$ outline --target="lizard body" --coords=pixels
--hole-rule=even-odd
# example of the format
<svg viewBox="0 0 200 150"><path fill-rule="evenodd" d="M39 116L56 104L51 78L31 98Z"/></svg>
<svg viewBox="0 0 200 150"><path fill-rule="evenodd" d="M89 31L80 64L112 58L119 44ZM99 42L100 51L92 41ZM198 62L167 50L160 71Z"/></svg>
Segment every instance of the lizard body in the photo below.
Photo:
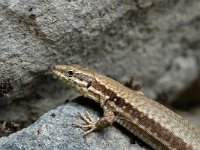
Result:
<svg viewBox="0 0 200 150"><path fill-rule="evenodd" d="M89 130L85 133L88 134L98 129L106 127L110 125L114 122L119 123L132 133L137 136L148 144L155 149L178 150L200 150L200 134L199 130L194 127L187 121L177 114L170 110L164 106L149 98L145 96L140 92L131 90L118 82L110 78L103 75L98 74L86 68L84 68L78 65L57 65L52 68L55 75L59 77L63 82L72 86L78 90L82 95L95 101L100 104L104 111L104 117L100 118L95 123L93 120L88 114L85 118L81 113L80 116L89 125L77 125L75 126L83 129L86 128Z"/></svg>

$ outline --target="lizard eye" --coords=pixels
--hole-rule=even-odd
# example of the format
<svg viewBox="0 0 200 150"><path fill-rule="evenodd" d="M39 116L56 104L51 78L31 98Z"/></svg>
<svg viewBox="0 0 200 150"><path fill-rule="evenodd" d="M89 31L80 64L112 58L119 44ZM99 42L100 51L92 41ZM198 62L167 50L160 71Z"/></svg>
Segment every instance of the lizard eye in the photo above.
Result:
<svg viewBox="0 0 200 150"><path fill-rule="evenodd" d="M71 69L69 72L68 70L69 77L73 77L72 76L74 73Z"/></svg>

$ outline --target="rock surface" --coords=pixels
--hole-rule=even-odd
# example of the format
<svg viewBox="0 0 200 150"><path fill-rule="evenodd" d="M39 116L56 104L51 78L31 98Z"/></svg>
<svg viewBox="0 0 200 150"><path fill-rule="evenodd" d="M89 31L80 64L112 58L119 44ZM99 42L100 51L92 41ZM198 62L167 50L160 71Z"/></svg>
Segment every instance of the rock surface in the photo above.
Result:
<svg viewBox="0 0 200 150"><path fill-rule="evenodd" d="M85 107L81 107L81 105L74 103L70 103L64 106L61 106L54 110L52 110L45 114L41 117L33 124L27 128L23 129L23 130L13 134L8 137L4 137L0 139L0 150L31 150L35 149L40 150L72 150L92 150L90 149L101 150L103 149L108 150L114 150L118 149L125 150L127 149L132 150L143 150L136 144L131 144L130 139L132 139L118 129L114 127L110 127L101 131L92 134L86 138L83 138L83 132L81 129L77 129L72 127L72 123L77 123L77 122L81 123L80 119L77 116L77 110L83 113L87 112L86 111ZM95 114L94 110L90 110L91 114ZM97 114L95 116L97 119Z"/></svg>
<svg viewBox="0 0 200 150"><path fill-rule="evenodd" d="M86 1L66 1L62 0L58 1L20 0L21 1L4 0L0 0L0 52L0 88L0 101L4 104L21 97L29 96L37 91L36 87L40 87L40 82L44 81L44 76L49 74L49 69L53 64L77 63L89 67L120 80L125 76L130 76L134 75L142 84L147 95L154 97L158 94L165 92L172 99L179 92L190 85L197 77L200 62L199 39L200 29L199 13L200 3L198 0L193 0L189 2L183 0L174 2L161 0L151 0L147 2L143 0L105 1L94 1L90 0Z"/></svg>

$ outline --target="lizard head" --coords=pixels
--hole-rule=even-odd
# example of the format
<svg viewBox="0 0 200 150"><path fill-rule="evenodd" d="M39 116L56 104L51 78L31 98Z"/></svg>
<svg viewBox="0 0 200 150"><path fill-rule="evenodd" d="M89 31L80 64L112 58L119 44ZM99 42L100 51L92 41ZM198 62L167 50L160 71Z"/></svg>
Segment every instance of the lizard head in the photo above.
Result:
<svg viewBox="0 0 200 150"><path fill-rule="evenodd" d="M93 72L86 68L84 68L78 65L74 64L69 64L71 65L57 65L53 66L52 71L54 75L58 77L61 81L73 87L80 92L85 96L91 98L91 93L89 92L88 91L89 86L90 87L92 83L95 79L94 75L95 76L94 72ZM90 95L88 95L89 93Z"/></svg>

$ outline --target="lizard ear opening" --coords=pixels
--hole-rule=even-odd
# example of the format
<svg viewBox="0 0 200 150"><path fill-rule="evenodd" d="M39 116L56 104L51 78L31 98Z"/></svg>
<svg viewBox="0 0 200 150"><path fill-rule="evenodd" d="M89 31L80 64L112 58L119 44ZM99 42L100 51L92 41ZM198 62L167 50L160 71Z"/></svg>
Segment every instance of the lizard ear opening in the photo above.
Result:
<svg viewBox="0 0 200 150"><path fill-rule="evenodd" d="M92 81L89 81L87 85L87 89L88 88L92 85Z"/></svg>

